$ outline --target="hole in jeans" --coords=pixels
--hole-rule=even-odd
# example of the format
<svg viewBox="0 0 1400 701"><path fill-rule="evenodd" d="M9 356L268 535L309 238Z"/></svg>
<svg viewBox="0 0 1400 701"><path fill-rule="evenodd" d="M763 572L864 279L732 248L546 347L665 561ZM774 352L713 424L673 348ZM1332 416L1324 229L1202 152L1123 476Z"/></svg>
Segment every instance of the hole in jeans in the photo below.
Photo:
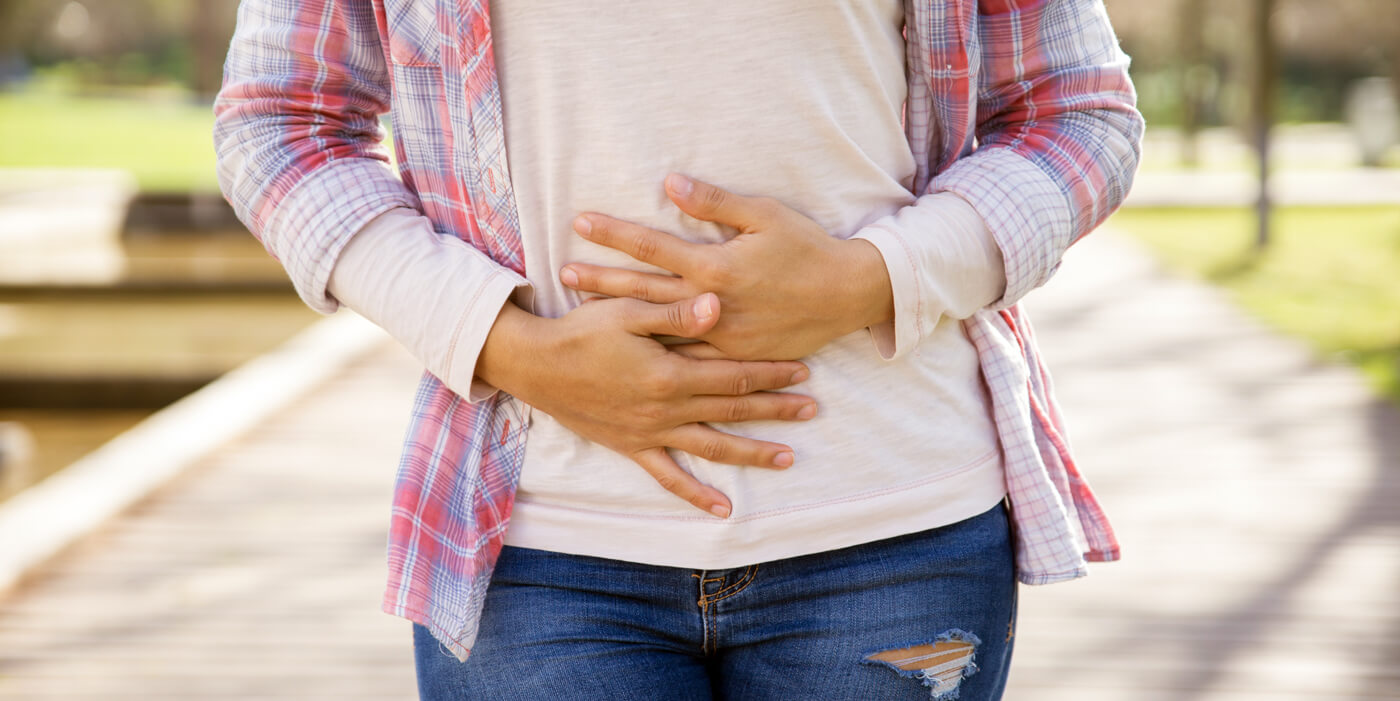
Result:
<svg viewBox="0 0 1400 701"><path fill-rule="evenodd" d="M974 659L976 647L981 641L974 635L963 630L952 629L941 634L932 641L871 653L862 660L867 664L877 664L887 666L904 677L917 679L930 688L931 698L935 701L950 701L957 699L962 680L978 671Z"/></svg>

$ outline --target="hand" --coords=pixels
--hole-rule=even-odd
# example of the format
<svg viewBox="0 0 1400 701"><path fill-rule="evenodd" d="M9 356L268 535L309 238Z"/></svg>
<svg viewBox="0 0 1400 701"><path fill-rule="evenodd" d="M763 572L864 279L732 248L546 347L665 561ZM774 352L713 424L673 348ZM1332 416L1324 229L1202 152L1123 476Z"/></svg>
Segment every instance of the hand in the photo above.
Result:
<svg viewBox="0 0 1400 701"><path fill-rule="evenodd" d="M760 420L807 420L816 414L815 402L808 396L771 392L805 380L809 370L798 362L748 362L690 357L667 349L651 335L698 336L714 325L720 314L719 301L712 295L661 305L630 299L604 300L580 306L559 319L541 319L507 303L492 328L478 361L477 377L542 410L579 435L631 458L669 491L704 510L726 518L732 509L725 495L695 479L675 462L666 448L682 450L716 462L784 469L794 462L793 450L786 445L725 434L702 423Z"/></svg>
<svg viewBox="0 0 1400 701"><path fill-rule="evenodd" d="M835 338L893 318L893 299L888 274L879 250L867 241L833 239L819 224L772 198L742 196L674 174L666 178L666 192L681 210L695 218L731 226L739 233L721 244L696 244L656 230L595 213L587 213L575 219L575 230L589 241L612 248L673 273L675 277L570 262L560 271L560 282L573 289L615 297L631 297L655 303L671 303L707 292L716 293L726 313L711 330L697 337L719 351L713 355L739 359L797 359L811 354Z"/></svg>

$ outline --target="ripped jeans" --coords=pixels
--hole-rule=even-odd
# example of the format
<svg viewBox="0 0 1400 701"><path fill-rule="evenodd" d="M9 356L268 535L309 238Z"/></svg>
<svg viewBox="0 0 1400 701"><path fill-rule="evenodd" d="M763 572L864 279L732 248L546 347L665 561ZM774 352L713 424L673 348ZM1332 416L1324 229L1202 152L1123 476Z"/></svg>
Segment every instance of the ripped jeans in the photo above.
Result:
<svg viewBox="0 0 1400 701"><path fill-rule="evenodd" d="M424 700L607 699L611 700L952 699L979 701L1001 698L1011 654L1017 602L1007 512L1000 504L982 515L940 528L832 551L725 570L689 570L511 547L504 548L488 593L479 637L468 661L461 664L419 625L413 629L419 693Z"/></svg>

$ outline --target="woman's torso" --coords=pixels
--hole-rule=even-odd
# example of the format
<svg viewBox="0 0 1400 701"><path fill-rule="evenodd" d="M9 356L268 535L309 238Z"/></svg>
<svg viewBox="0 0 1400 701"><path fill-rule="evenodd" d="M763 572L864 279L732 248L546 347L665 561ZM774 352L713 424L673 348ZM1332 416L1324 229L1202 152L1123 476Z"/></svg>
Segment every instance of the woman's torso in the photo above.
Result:
<svg viewBox="0 0 1400 701"><path fill-rule="evenodd" d="M864 225L911 203L914 165L901 125L905 88L902 4L896 0L662 3L621 0L600 4L499 0L491 5L495 55L504 105L507 150L536 314L559 317L582 301L557 282L557 270L567 262L646 268L625 255L582 241L569 224L582 211L602 212L698 241L718 242L726 235L719 227L683 216L662 192L662 178L679 171L743 194L773 196L818 222L835 237L849 237ZM508 544L687 567L725 567L840 547L951 523L983 511L1003 495L999 451L975 352L958 322L944 319L911 355L883 361L865 330L836 340L806 360L813 375L796 390L817 398L820 415L808 423L752 422L718 428L792 445L798 460L786 471L716 464L676 451L680 464L730 497L735 513L725 522L709 517L666 492L630 460L576 436L542 412L533 412Z"/></svg>

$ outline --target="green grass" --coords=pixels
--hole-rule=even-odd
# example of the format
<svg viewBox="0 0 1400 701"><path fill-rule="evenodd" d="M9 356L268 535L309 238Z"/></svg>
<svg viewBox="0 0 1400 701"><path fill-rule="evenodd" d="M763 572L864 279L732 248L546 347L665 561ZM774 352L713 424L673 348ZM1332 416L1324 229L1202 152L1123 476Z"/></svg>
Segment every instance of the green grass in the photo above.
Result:
<svg viewBox="0 0 1400 701"><path fill-rule="evenodd" d="M212 144L212 108L177 99L145 100L132 98L78 97L40 92L19 93L0 93L0 124L5 124L5 134L0 139L0 167L47 168L120 168L132 172L143 191L216 191L215 160Z"/></svg>
<svg viewBox="0 0 1400 701"><path fill-rule="evenodd" d="M1254 253L1254 215L1246 209L1125 209L1114 215L1110 225L1149 244L1171 269L1196 275L1226 288L1240 305L1281 331L1305 339L1323 354L1357 364L1380 392L1400 403L1400 207L1296 207L1277 210L1272 243L1263 254Z"/></svg>

